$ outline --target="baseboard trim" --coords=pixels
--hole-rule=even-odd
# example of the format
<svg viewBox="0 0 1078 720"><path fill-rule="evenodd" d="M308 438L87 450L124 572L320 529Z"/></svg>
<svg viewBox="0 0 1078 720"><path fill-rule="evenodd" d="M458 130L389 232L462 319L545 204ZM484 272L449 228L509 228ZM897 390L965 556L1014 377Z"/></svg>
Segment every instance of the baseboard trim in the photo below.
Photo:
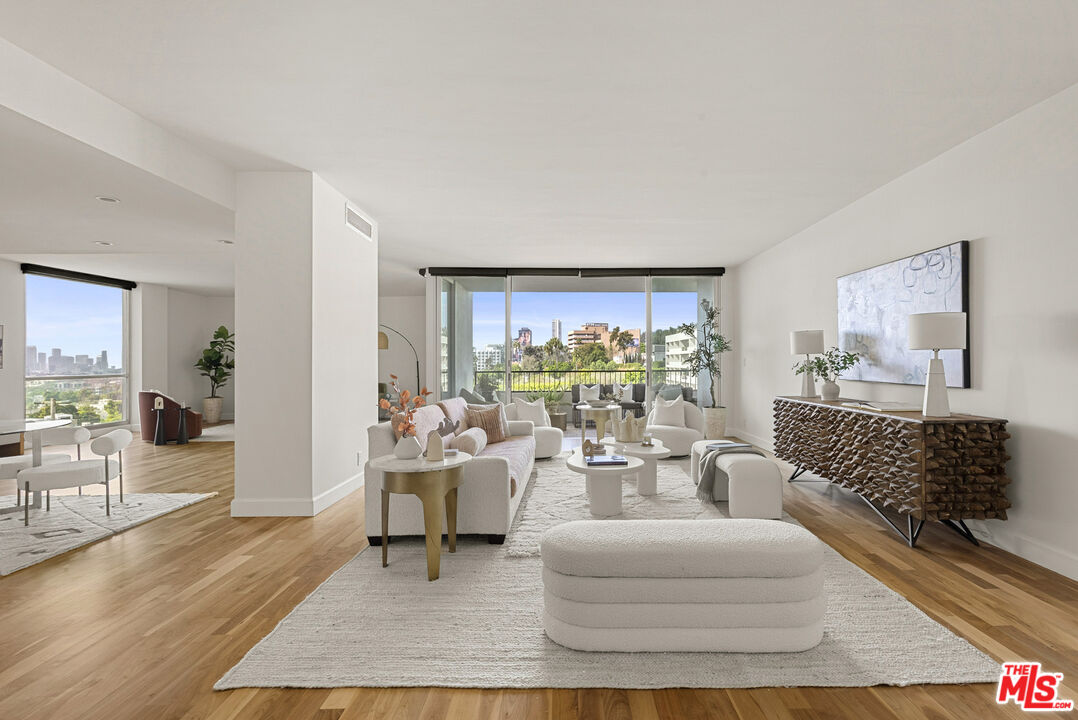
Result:
<svg viewBox="0 0 1078 720"><path fill-rule="evenodd" d="M364 474L360 472L313 498L268 498L250 499L236 498L231 502L230 513L232 517L310 517L316 515L364 485Z"/></svg>
<svg viewBox="0 0 1078 720"><path fill-rule="evenodd" d="M1008 529L1001 521L987 521L966 520L975 537L1029 561L1074 580L1078 580L1078 555L1044 543L1025 534Z"/></svg>
<svg viewBox="0 0 1078 720"><path fill-rule="evenodd" d="M727 427L727 435L739 438L765 450L768 452L773 452L773 445L772 441L752 434L742 429Z"/></svg>

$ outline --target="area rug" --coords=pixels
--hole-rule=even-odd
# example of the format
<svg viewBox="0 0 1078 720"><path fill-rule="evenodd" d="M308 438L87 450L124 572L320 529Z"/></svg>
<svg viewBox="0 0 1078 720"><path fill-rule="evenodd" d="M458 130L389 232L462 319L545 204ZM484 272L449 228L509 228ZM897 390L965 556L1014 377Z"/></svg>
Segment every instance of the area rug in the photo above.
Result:
<svg viewBox="0 0 1078 720"><path fill-rule="evenodd" d="M346 564L310 595L215 685L216 690L249 687L383 687L568 688L595 687L631 689L814 686L820 687L995 682L1000 665L829 548L825 566L828 601L824 639L818 647L803 653L749 654L647 653L591 653L569 650L547 639L542 629L541 561L534 551L540 529L579 517L584 477L564 471L564 459L538 463L510 542L501 548L473 538L460 539L455 555L443 550L440 580L426 581L424 542L419 538L393 542L389 547L389 567L381 568L379 548L366 549ZM675 463L662 463L658 496L638 498L632 485L625 488L625 511L636 517L723 517L723 505L700 509L682 501L692 490L690 478Z"/></svg>
<svg viewBox="0 0 1078 720"><path fill-rule="evenodd" d="M235 442L235 424L231 422L212 425L204 425L202 433L199 437L190 439L190 442Z"/></svg>
<svg viewBox="0 0 1078 720"><path fill-rule="evenodd" d="M143 494L126 494L122 505L114 493L109 517L104 514L104 494L54 495L51 502L51 510L31 509L30 526L23 526L23 512L0 514L0 577L79 547L118 533L140 524L211 497L217 493L196 494L186 493L147 493ZM14 506L15 496L0 496L0 504Z"/></svg>

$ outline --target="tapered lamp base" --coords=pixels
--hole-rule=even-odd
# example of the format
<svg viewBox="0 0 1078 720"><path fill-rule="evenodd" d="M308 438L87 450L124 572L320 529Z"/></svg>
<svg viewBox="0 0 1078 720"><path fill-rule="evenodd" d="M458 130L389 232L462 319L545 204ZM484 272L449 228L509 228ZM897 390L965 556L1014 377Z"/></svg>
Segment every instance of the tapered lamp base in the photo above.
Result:
<svg viewBox="0 0 1078 720"><path fill-rule="evenodd" d="M930 362L926 379L923 406L923 415L931 417L950 417L949 404L943 360L935 356Z"/></svg>
<svg viewBox="0 0 1078 720"><path fill-rule="evenodd" d="M814 375L810 370L802 374L803 378L801 396L803 398L818 398L819 396L816 392Z"/></svg>

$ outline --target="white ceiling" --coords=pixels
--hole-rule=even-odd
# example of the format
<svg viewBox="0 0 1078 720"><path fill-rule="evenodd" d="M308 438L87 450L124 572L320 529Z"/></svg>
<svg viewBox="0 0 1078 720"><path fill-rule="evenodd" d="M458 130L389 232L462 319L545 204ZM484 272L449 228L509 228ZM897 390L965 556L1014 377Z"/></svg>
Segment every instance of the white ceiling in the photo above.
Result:
<svg viewBox="0 0 1078 720"><path fill-rule="evenodd" d="M0 31L8 40L156 123L190 139L238 168L298 167L316 171L380 221L383 294L422 291L414 268L426 265L735 265L985 129L1078 81L1078 5L1070 0L891 0L657 2L391 2L253 0L244 3L47 0L0 0Z"/></svg>
<svg viewBox="0 0 1078 720"><path fill-rule="evenodd" d="M0 257L21 262L30 262L142 282L155 282L203 294L231 294L234 283L232 248L217 241L234 236L233 213L212 202L0 106L0 235ZM98 201L96 196L109 196L122 200L115 204ZM99 247L95 242L112 242L112 247Z"/></svg>

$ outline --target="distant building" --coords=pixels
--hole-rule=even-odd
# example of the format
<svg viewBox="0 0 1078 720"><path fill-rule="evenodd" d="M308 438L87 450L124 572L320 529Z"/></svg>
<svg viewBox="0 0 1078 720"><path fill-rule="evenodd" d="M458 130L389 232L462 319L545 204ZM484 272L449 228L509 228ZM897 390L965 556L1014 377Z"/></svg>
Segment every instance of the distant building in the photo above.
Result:
<svg viewBox="0 0 1078 720"><path fill-rule="evenodd" d="M605 345L609 335L609 327L608 323L586 323L580 328L569 332L567 345L571 352L575 347L582 345L597 343Z"/></svg>
<svg viewBox="0 0 1078 720"><path fill-rule="evenodd" d="M33 374L38 372L37 364L38 362L38 354L36 346L31 345L26 347L26 363L25 374Z"/></svg>
<svg viewBox="0 0 1078 720"><path fill-rule="evenodd" d="M482 350L477 349L473 350L475 361L477 371L489 370L504 364L505 355L503 346L498 345L488 345Z"/></svg>
<svg viewBox="0 0 1078 720"><path fill-rule="evenodd" d="M562 321L559 319L553 319L552 322L551 332L552 338L556 339L560 342L562 339Z"/></svg>
<svg viewBox="0 0 1078 720"><path fill-rule="evenodd" d="M697 341L694 334L680 333L666 335L664 354L667 373L666 382L673 383L690 383L695 381L688 368L688 357L697 347Z"/></svg>

